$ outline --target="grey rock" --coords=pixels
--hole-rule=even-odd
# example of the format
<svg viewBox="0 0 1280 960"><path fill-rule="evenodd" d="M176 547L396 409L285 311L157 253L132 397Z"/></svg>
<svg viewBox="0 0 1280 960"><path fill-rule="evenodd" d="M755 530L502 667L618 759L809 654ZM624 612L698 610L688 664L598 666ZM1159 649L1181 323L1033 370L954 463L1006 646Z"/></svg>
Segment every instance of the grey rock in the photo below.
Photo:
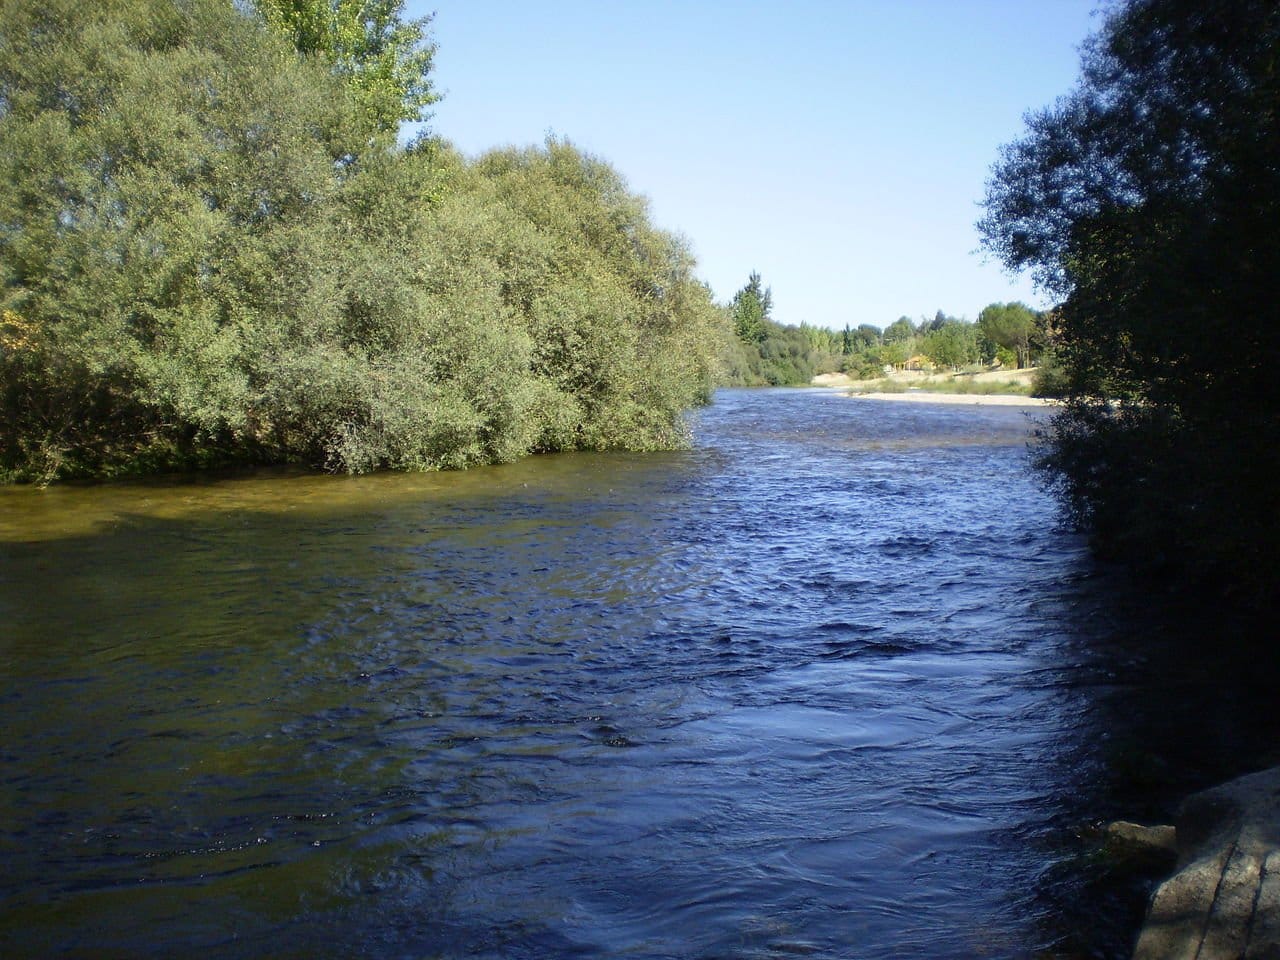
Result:
<svg viewBox="0 0 1280 960"><path fill-rule="evenodd" d="M1188 798L1179 813L1176 831L1179 871L1157 889L1135 952L1135 960L1273 960L1280 958L1280 767L1243 777Z"/></svg>
<svg viewBox="0 0 1280 960"><path fill-rule="evenodd" d="M1104 836L1104 848L1111 857L1136 863L1156 869L1172 869L1177 861L1177 836L1175 827L1170 825L1146 826L1125 821L1117 821L1107 825Z"/></svg>
<svg viewBox="0 0 1280 960"><path fill-rule="evenodd" d="M1246 954L1246 960L1275 960L1280 957L1280 852L1273 851L1268 856L1264 864L1263 876L1254 910L1253 922Z"/></svg>

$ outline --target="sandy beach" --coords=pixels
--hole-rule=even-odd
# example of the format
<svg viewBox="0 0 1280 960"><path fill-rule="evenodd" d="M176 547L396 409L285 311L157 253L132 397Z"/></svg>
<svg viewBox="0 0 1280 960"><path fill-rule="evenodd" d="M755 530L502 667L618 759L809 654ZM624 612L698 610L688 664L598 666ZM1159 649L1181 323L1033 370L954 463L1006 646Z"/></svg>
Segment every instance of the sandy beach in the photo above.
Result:
<svg viewBox="0 0 1280 960"><path fill-rule="evenodd" d="M929 390L911 386L912 383L931 382L946 382L944 378L923 376L919 374L899 374L887 379L904 385L904 390L858 392L856 382L843 373L821 374L811 380L814 386L847 391L848 396L857 399L866 399L945 404L994 405L1036 407L1054 405L1056 401L1016 394L947 392L943 390ZM975 383L997 380L1030 382L1031 370L986 373L972 378Z"/></svg>
<svg viewBox="0 0 1280 960"><path fill-rule="evenodd" d="M1039 398L1008 394L970 394L946 393L921 390L910 390L906 392L872 392L866 393L848 392L848 396L854 399L865 399L945 404L995 405L1035 407L1053 405L1055 401Z"/></svg>

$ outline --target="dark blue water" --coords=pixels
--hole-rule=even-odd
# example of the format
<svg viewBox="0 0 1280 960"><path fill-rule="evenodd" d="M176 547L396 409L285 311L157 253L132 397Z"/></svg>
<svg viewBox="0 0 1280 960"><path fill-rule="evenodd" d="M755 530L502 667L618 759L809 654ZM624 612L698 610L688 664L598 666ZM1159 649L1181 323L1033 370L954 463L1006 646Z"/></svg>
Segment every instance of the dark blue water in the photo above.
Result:
<svg viewBox="0 0 1280 960"><path fill-rule="evenodd" d="M4 956L221 957L1001 957L1119 955L1127 951L1134 909L1092 884L1087 824L1113 814L1165 814L1180 790L1244 763L1262 690L1244 680L1224 708L1217 677L1152 654L1149 606L1135 605L1062 529L1026 463L1031 414L1019 409L850 400L825 391L728 391L695 418L695 447L675 454L555 456L461 474L351 478L273 475L0 492L0 615L4 615L0 819L0 951Z"/></svg>

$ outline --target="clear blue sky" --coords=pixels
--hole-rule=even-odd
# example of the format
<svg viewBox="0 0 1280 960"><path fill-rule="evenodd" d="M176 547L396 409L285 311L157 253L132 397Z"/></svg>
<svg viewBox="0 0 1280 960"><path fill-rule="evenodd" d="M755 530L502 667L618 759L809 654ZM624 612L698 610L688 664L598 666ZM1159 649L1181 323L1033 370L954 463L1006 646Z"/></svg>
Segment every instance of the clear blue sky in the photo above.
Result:
<svg viewBox="0 0 1280 960"><path fill-rule="evenodd" d="M984 263L974 225L988 172L1000 145L1021 135L1025 110L1046 106L1073 86L1079 67L1079 44L1100 25L1099 0L802 0L794 2L731 2L727 0L407 0L410 17L434 12L435 82L444 95L429 126L470 156L496 146L536 144L551 132L608 161L650 202L654 222L687 238L718 300L728 301L754 268L773 290L775 320L840 328L944 312L973 319L988 302L1016 299L1047 307L1025 279L1009 277L997 263Z"/></svg>

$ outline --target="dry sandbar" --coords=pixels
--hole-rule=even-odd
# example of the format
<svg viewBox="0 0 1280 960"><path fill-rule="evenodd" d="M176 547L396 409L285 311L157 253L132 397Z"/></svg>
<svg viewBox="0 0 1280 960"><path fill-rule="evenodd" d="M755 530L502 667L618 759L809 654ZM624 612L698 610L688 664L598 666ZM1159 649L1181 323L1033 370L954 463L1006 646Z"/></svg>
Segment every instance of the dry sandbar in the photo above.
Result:
<svg viewBox="0 0 1280 960"><path fill-rule="evenodd" d="M1054 404L1058 402L1016 393L981 393L976 391L948 392L944 387L958 381L953 375L928 375L916 372L900 372L879 381L861 381L865 386L872 389L859 389L859 382L842 373L831 373L815 376L812 381L813 386L845 390L850 397L882 400L950 404L991 405L1038 407ZM1004 383L1029 385L1033 374L1032 369L1013 371L992 371L964 378L963 384ZM899 389L879 390L873 388L887 383ZM931 383L934 387L930 390L913 384Z"/></svg>
<svg viewBox="0 0 1280 960"><path fill-rule="evenodd" d="M920 390L911 390L902 392L851 392L846 395L856 399L864 399L949 404L1022 406L1035 407L1054 405L1056 401L1013 394L980 394L948 393Z"/></svg>

